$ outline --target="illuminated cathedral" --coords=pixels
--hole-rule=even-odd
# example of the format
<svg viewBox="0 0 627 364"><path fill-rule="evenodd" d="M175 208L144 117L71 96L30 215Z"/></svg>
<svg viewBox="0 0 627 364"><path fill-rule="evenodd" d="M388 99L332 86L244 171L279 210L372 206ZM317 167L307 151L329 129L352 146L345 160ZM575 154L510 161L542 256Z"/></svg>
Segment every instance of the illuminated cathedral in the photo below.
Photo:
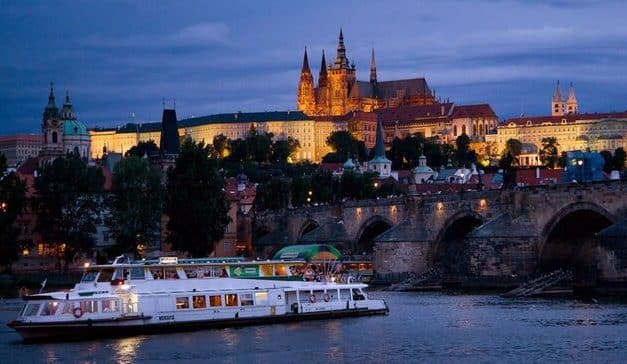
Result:
<svg viewBox="0 0 627 364"><path fill-rule="evenodd" d="M402 106L429 105L435 103L435 98L424 78L419 78L378 82L374 50L372 49L369 81L360 81L356 79L356 68L354 63L349 62L346 52L342 30L340 31L335 60L331 65L327 66L325 55L323 50L317 88L315 84L309 64L307 50L305 50L297 97L297 109L308 115L321 116L332 116L343 115L353 111L363 111L368 112L381 108L393 108Z"/></svg>

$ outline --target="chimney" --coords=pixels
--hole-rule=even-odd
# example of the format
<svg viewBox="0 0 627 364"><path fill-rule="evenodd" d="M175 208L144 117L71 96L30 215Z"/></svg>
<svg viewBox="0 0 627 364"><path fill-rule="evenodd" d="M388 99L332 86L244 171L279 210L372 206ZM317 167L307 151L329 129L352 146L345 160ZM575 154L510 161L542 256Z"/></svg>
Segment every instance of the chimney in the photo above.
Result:
<svg viewBox="0 0 627 364"><path fill-rule="evenodd" d="M441 115L444 116L445 114L445 109L444 105L441 105Z"/></svg>

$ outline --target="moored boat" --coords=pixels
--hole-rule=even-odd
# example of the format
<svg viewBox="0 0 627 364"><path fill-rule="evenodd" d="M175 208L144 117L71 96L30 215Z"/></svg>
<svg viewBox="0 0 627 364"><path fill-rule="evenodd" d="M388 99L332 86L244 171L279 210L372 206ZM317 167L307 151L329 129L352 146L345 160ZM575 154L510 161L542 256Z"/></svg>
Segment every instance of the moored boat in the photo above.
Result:
<svg viewBox="0 0 627 364"><path fill-rule="evenodd" d="M214 277L200 274L205 268L206 264L164 259L157 264L148 265L129 262L120 256L113 264L90 267L72 290L24 296L25 303L16 320L8 324L26 340L56 340L116 336L217 327L366 315L386 314L388 309L384 300L370 299L364 290L367 286L362 283L311 282L282 280Z"/></svg>

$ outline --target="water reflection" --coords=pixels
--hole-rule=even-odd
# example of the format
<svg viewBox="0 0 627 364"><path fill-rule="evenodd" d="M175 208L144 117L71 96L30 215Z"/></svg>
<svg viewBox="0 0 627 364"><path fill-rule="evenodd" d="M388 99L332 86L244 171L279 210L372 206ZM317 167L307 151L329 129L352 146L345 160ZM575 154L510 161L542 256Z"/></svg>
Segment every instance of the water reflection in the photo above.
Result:
<svg viewBox="0 0 627 364"><path fill-rule="evenodd" d="M137 355L141 348L142 343L147 339L144 335L140 337L134 337L124 338L119 340L115 343L113 347L115 354L114 358L116 362L121 363L131 363L135 361Z"/></svg>

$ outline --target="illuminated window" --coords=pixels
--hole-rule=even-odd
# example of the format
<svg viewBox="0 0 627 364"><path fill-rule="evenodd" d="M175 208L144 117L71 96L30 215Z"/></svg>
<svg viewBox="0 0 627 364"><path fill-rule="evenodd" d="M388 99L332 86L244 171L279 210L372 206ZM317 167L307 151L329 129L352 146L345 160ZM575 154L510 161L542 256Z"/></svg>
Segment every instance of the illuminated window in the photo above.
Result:
<svg viewBox="0 0 627 364"><path fill-rule="evenodd" d="M206 298L204 295L200 295L198 296L194 296L192 297L193 301L193 308L198 309L202 308L206 308Z"/></svg>
<svg viewBox="0 0 627 364"><path fill-rule="evenodd" d="M228 306L236 306L238 305L238 301L237 294L226 294L224 295L225 299L225 305Z"/></svg>
<svg viewBox="0 0 627 364"><path fill-rule="evenodd" d="M176 297L176 309L188 309L189 307L189 298L187 297Z"/></svg>
<svg viewBox="0 0 627 364"><path fill-rule="evenodd" d="M221 297L220 295L212 295L214 296L209 296L209 300L210 304L211 307L222 306L222 302Z"/></svg>
<svg viewBox="0 0 627 364"><path fill-rule="evenodd" d="M268 292L255 292L255 303L258 305L267 305L268 303Z"/></svg>

